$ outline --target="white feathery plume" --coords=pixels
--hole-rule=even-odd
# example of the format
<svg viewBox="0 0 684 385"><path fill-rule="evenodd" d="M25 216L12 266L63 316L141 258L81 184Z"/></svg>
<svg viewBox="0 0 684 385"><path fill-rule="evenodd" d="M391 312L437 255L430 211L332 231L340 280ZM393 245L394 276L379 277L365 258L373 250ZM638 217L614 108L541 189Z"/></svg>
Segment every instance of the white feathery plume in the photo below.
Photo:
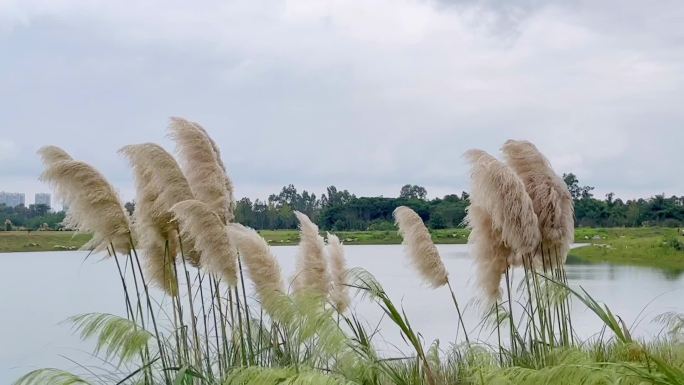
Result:
<svg viewBox="0 0 684 385"><path fill-rule="evenodd" d="M193 240L195 247L202 256L202 267L213 273L218 274L231 288L237 284L237 251L234 245L230 242L230 238L226 227L218 216L210 208L207 204L197 200L187 200L174 205L171 210L174 214L174 219L178 221L182 237Z"/></svg>
<svg viewBox="0 0 684 385"><path fill-rule="evenodd" d="M448 283L448 273L437 249L433 242L430 234L419 215L411 209L405 206L400 206L395 209L393 213L396 223L403 238L403 243L406 247L407 253L413 265L417 270L424 281L434 288L440 287Z"/></svg>
<svg viewBox="0 0 684 385"><path fill-rule="evenodd" d="M221 219L226 224L234 219L233 209L234 205L233 188L232 183L227 174L217 146L207 133L199 124L181 118L173 117L170 122L169 135L176 143L178 152L182 160L183 169L195 198L207 204Z"/></svg>
<svg viewBox="0 0 684 385"><path fill-rule="evenodd" d="M472 205L482 207L491 217L491 222L495 231L501 233L501 238L505 245L518 255L529 255L535 252L541 240L537 217L534 210L532 201L526 191L524 184L511 168L482 150L468 150L465 155L471 165L471 186L470 201Z"/></svg>
<svg viewBox="0 0 684 385"><path fill-rule="evenodd" d="M474 261L476 269L476 280L477 286L481 289L488 304L492 304L501 294L500 282L509 264L509 259L512 254L511 249L505 246L501 238L500 232L497 232L492 224L491 216L480 206L471 205L468 209L465 221L471 230L468 241L471 245L470 250L470 254L474 257Z"/></svg>
<svg viewBox="0 0 684 385"><path fill-rule="evenodd" d="M79 231L93 234L92 239L84 245L82 249L91 249L95 251L101 251L113 245L114 250L122 254L128 254L131 248L130 239L130 226L128 216L116 192L103 175L90 165L82 161L70 160L67 153L56 147L51 146L38 150L46 167L39 179L52 185L58 195L69 208L64 222L65 226L75 228Z"/></svg>
<svg viewBox="0 0 684 385"><path fill-rule="evenodd" d="M541 238L538 226L538 221L531 201L520 178L509 167L482 150L470 150L465 154L471 165L471 183L470 202L466 222L472 231L469 240L477 271L477 284L483 289L486 300L493 302L500 294L500 280L509 265L521 265L524 258L529 258L535 253Z"/></svg>
<svg viewBox="0 0 684 385"><path fill-rule="evenodd" d="M42 159L43 163L46 167L51 165L57 162L65 160L73 160L73 158L65 151L59 147L51 145L45 146L39 149L38 152Z"/></svg>
<svg viewBox="0 0 684 385"><path fill-rule="evenodd" d="M274 297L280 294L286 294L286 290L280 267L269 246L265 240L253 229L234 223L228 224L228 233L232 242L237 248L243 261L248 275L254 284L255 291L266 312L272 315L274 314L273 303Z"/></svg>
<svg viewBox="0 0 684 385"><path fill-rule="evenodd" d="M135 226L139 248L145 257L147 273L151 280L171 295L177 294L177 282L174 265L180 248L177 231L170 208L176 203L193 198L191 190L180 168L173 157L159 145L152 143L145 143L125 146L118 151L127 158L134 172L136 191L136 205L134 214ZM199 263L197 254L193 249L192 239L183 244L185 251L184 255L195 265Z"/></svg>
<svg viewBox="0 0 684 385"><path fill-rule="evenodd" d="M569 249L574 239L574 217L573 200L563 179L555 173L546 157L530 141L522 141L508 140L502 148L507 164L514 170L523 182L534 206L534 210L539 220L539 226L542 238L542 247L553 255L558 254L556 263L564 264Z"/></svg>
<svg viewBox="0 0 684 385"><path fill-rule="evenodd" d="M343 313L348 308L351 301L346 283L346 261L344 253L344 249L342 244L337 236L333 234L327 233L327 253L329 260L329 266L333 284L330 293L330 297L331 301L339 313Z"/></svg>
<svg viewBox="0 0 684 385"><path fill-rule="evenodd" d="M327 297L331 284L331 278L327 268L325 256L325 246L323 238L319 235L317 226L303 213L296 211L294 213L299 221L300 233L299 253L297 258L296 269L293 285L295 294L305 291L319 295L323 297Z"/></svg>

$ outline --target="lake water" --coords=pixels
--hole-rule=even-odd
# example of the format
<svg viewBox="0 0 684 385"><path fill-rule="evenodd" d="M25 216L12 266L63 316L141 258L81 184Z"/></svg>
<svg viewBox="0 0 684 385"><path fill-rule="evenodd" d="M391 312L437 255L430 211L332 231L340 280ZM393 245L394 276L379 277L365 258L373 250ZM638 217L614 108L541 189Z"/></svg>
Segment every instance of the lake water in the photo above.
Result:
<svg viewBox="0 0 684 385"><path fill-rule="evenodd" d="M43 367L57 367L83 373L86 369L78 367L68 359L104 366L89 355L92 344L82 342L72 334L69 325L61 322L70 316L83 313L102 312L125 315L116 267L113 260L92 256L85 261L85 252L46 252L30 253L0 254L3 275L0 282L0 384L8 384L27 371ZM651 321L659 314L672 311L684 312L684 275L648 268L594 264L568 264L567 275L572 287L582 286L598 300L605 303L629 325L634 324L633 335L649 338L660 332L661 326ZM400 245L383 246L346 246L348 265L364 267L377 277L396 304L403 306L414 328L422 333L427 342L439 338L444 347L456 337L456 314L447 288L432 290L422 284L408 263ZM439 245L440 250L450 274L450 279L464 312L465 324L473 329L481 319L481 313L471 301L477 294L471 279L473 267L465 245ZM583 338L590 338L600 331L601 322L580 304L574 303L573 308L573 325ZM381 322L381 328L389 353L406 348L397 329L387 322ZM372 326L381 319L380 308L358 297L353 306ZM287 276L292 275L297 248L293 246L273 247ZM489 340L490 333L471 331L471 339Z"/></svg>

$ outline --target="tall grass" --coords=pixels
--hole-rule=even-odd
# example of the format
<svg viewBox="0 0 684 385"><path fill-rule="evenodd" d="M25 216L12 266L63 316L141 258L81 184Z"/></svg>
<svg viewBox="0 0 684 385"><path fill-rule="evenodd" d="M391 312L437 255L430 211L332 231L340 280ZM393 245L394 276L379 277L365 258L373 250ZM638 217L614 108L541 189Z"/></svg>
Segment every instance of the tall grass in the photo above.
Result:
<svg viewBox="0 0 684 385"><path fill-rule="evenodd" d="M83 375L52 368L33 371L20 378L15 384L366 384L370 385L401 384L684 384L681 314L669 314L661 318L671 332L664 339L648 343L636 341L620 318L581 288L570 287L563 268L570 240L567 197L542 154L528 142L509 142L503 147L507 164L479 150L467 153L473 170L472 204L468 211L468 223L473 229L470 241L477 268L476 282L483 290L481 311L485 323L465 325L457 293L450 289L457 323L464 337L445 348L437 342L425 341L406 313L368 270L346 267L343 245L334 234L327 234L327 247L315 224L299 212L301 239L294 284L288 287L272 251L257 232L232 221L232 186L216 145L201 126L176 117L171 128L185 166L181 171L170 154L154 144L122 150L132 160L140 198L147 201L136 210L131 227L111 186L91 165L71 159L64 151L51 146L41 150L46 169L43 178L53 184L72 209L71 218L82 230L95 233L91 249L106 250L115 260L122 287L122 314L82 314L69 319L82 338L96 340L96 354L116 370L85 368ZM401 207L394 213L409 256L421 279L434 288L450 285L448 272L421 218L409 208ZM402 336L410 353L397 357L384 356L377 347L380 331L367 325L362 316L353 310L352 302L365 300L374 303ZM594 313L603 323L610 336L581 342L573 330L570 305L574 302ZM150 284L160 278L143 267L137 252L142 239L143 252L156 251L166 272L159 291ZM470 338L477 329L498 333L495 346ZM145 237L143 224L156 227L155 237ZM247 298L247 278L252 282L257 298ZM144 149L160 156L146 161L139 152ZM512 272L522 273L521 285L514 287ZM166 159L164 171L158 163L161 159Z"/></svg>

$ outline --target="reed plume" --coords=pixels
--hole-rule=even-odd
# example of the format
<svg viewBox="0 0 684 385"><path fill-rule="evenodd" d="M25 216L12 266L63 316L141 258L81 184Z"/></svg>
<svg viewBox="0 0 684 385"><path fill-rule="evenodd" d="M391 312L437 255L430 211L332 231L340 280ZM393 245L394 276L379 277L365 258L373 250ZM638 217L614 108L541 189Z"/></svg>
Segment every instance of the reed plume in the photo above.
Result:
<svg viewBox="0 0 684 385"><path fill-rule="evenodd" d="M474 258L476 269L476 282L479 288L481 289L489 305L501 296L501 291L500 284L502 275L504 274L509 264L509 259L512 254L512 250L504 245L501 234L494 229L491 216L480 206L471 205L468 209L467 215L465 221L471 230L468 241L471 245L470 252Z"/></svg>
<svg viewBox="0 0 684 385"><path fill-rule="evenodd" d="M81 232L93 233L92 239L84 245L81 249L91 249L97 252L105 249L110 246L118 253L127 254L131 251L129 218L115 190L100 172L85 162L74 160L64 151L54 146L42 148L39 152L45 165L45 169L39 179L52 185L58 195L69 208L64 222L64 226L74 228Z"/></svg>
<svg viewBox="0 0 684 385"><path fill-rule="evenodd" d="M317 226L303 213L295 211L295 214L299 222L300 232L299 254L297 258L295 275L293 283L294 291L296 293L307 291L325 298L329 292L331 284L331 278L329 274L325 257L325 246L323 238L319 235Z"/></svg>
<svg viewBox="0 0 684 385"><path fill-rule="evenodd" d="M529 258L535 253L541 238L538 226L538 222L531 199L527 194L524 184L510 168L482 150L469 150L465 155L471 164L471 187L470 202L466 222L472 231L469 237L469 241L476 265L478 286L482 289L487 300L491 303L500 296L500 280L509 265L517 266L522 264L524 258Z"/></svg>
<svg viewBox="0 0 684 385"><path fill-rule="evenodd" d="M403 243L406 247L407 253L413 265L418 271L423 280L428 283L431 287L436 288L447 284L448 280L448 273L445 267L437 249L433 242L430 234L419 215L411 209L405 206L400 206L395 209L393 213L396 223L399 228L399 232L403 238Z"/></svg>
<svg viewBox="0 0 684 385"><path fill-rule="evenodd" d="M337 236L333 234L327 233L327 253L329 261L330 271L332 278L332 287L330 293L330 297L331 301L339 313L345 312L351 302L346 281L346 261L344 253L344 249L342 244Z"/></svg>
<svg viewBox="0 0 684 385"><path fill-rule="evenodd" d="M174 265L180 247L176 225L173 221L173 214L170 210L174 204L193 198L191 190L180 168L173 157L161 146L151 143L124 146L118 151L127 158L134 172L136 191L136 205L134 215L134 223L139 247L146 259L148 274L153 281L171 295L177 294L177 282ZM183 244L187 256L193 265L199 264L198 254L194 249L191 239L187 239Z"/></svg>
<svg viewBox="0 0 684 385"><path fill-rule="evenodd" d="M169 128L170 136L176 143L178 152L182 160L183 170L192 189L194 196L199 200L207 204L220 218L226 224L234 219L233 209L234 205L233 186L231 181L226 172L225 166L220 157L220 153L216 144L199 124L181 118L173 117Z"/></svg>
<svg viewBox="0 0 684 385"><path fill-rule="evenodd" d="M569 249L574 239L574 213L572 197L563 179L555 173L546 157L539 151L535 145L528 141L521 141L509 140L503 145L502 150L507 163L517 174L523 182L528 193L532 200L535 212L538 217L543 249L558 251L557 263L564 264Z"/></svg>
<svg viewBox="0 0 684 385"><path fill-rule="evenodd" d="M171 209L174 215L174 219L178 222L183 238L192 239L196 248L202 256L203 267L209 271L220 276L232 287L236 285L237 279L237 250L230 240L227 229L220 219L206 203L192 199L175 204Z"/></svg>
<svg viewBox="0 0 684 385"><path fill-rule="evenodd" d="M59 147L50 145L51 146L45 146L39 149L38 153L41 157L43 164L47 167L57 162L65 160L73 160L73 158L65 151Z"/></svg>
<svg viewBox="0 0 684 385"><path fill-rule="evenodd" d="M471 205L482 207L491 217L491 223L494 230L501 233L501 238L505 246L511 249L517 256L533 254L536 250L541 239L538 222L531 199L527 193L524 184L511 168L482 150L468 150L465 155L471 165L471 192L470 197Z"/></svg>
<svg viewBox="0 0 684 385"><path fill-rule="evenodd" d="M280 266L272 253L268 244L255 230L235 223L229 224L229 228L228 232L231 240L238 250L244 262L248 275L254 284L255 291L266 312L272 315L274 314L273 304L274 296L287 293L285 287Z"/></svg>

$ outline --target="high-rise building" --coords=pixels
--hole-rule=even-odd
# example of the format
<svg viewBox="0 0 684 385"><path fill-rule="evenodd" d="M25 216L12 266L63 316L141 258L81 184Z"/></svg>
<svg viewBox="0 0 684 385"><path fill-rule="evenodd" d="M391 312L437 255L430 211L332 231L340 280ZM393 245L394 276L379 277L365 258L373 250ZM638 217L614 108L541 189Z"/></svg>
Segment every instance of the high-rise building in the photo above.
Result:
<svg viewBox="0 0 684 385"><path fill-rule="evenodd" d="M46 205L51 208L51 195L48 193L36 193L35 196L34 202L36 205L43 204L41 205Z"/></svg>
<svg viewBox="0 0 684 385"><path fill-rule="evenodd" d="M0 204L3 204L9 207L15 207L21 205L25 205L25 193L13 193L1 191L0 194Z"/></svg>

